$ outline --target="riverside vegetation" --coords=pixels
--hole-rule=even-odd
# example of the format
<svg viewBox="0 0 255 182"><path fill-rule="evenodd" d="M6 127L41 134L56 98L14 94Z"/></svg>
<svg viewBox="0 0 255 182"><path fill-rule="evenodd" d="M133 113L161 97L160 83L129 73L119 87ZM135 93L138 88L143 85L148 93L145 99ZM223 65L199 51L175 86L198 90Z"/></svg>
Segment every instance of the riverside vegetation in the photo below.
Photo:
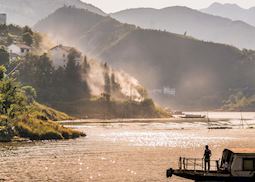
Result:
<svg viewBox="0 0 255 182"><path fill-rule="evenodd" d="M68 115L39 104L34 101L36 94L35 90L29 86L24 86L17 81L13 77L9 77L6 73L6 70L4 66L0 66L0 92L1 90L0 99L0 120L0 141L10 141L16 136L33 140L65 139L76 138L80 136L86 136L81 132L66 128L52 121L54 120L61 120L72 119Z"/></svg>
<svg viewBox="0 0 255 182"><path fill-rule="evenodd" d="M46 106L39 104L35 100L37 94L33 87L24 85L19 82L17 78L17 70L13 71L20 65L20 60L10 60L10 56L6 49L6 47L14 41L21 41L28 45L32 45L36 46L36 42L40 39L35 38L40 36L37 34L32 34L32 30L27 27L22 28L14 25L6 26L4 25L0 27L1 38L0 55L0 131L0 141L11 141L14 137L31 139L32 140L66 139L75 138L86 135L84 133L64 127L53 121L60 120L74 119L73 118L64 113L55 110Z"/></svg>
<svg viewBox="0 0 255 182"><path fill-rule="evenodd" d="M28 27L21 27L14 25L1 25L0 28L0 91L1 91L0 98L0 141L10 141L15 137L27 138L33 140L66 139L75 138L86 135L84 133L64 127L53 121L62 120L68 120L73 118L64 113L38 103L43 103L49 105L73 115L99 118L128 117L158 117L169 116L169 114L154 105L152 99L145 99L140 102L132 100L129 101L129 97L123 95L120 91L120 86L115 79L114 73L110 73L108 64L101 64L100 66L104 71L104 82L102 95L98 96L94 96L90 89L88 82L85 78L90 69L90 64L85 56L83 63L79 64L75 61L76 55L80 53L73 48L68 57L68 63L63 67L55 68L52 63L47 54L41 54L43 51L42 41L43 37L38 33L34 32ZM12 58L6 48L13 43L22 43L32 47L32 52L24 57L18 57ZM113 99L113 95L117 95L123 98L123 100ZM133 111L129 110L132 106ZM143 91L144 96L147 93Z"/></svg>
<svg viewBox="0 0 255 182"><path fill-rule="evenodd" d="M72 48L67 56L67 62L65 65L56 67L50 57L47 53L42 53L49 49L44 50L43 39L42 35L36 32L34 32L28 27L22 28L18 26L10 25L8 26L2 26L1 30L4 34L2 44L3 45L7 46L13 42L21 40L27 44L32 46L32 52L26 56L17 60L13 60L11 64L7 67L11 69L18 66L18 70L15 74L15 77L22 83L26 85L31 85L37 91L37 100L42 103L74 116L81 118L112 118L157 117L168 117L171 115L161 108L155 105L153 101L149 98L148 98L146 90L140 85L131 83L132 78L129 76L122 77L122 82L118 80L118 76L120 73L114 70L106 63L99 63L95 60L89 59L86 55L81 62L77 61L77 57L81 56L80 52L74 48ZM98 88L100 93L95 94L91 87L91 82L95 82L95 84ZM123 92L123 87L127 85L131 85L132 92L128 90L128 94ZM133 97L132 93L134 90L140 98L138 100ZM90 78L91 72L96 72L91 76L94 78ZM98 81L98 77L102 77L102 80Z"/></svg>

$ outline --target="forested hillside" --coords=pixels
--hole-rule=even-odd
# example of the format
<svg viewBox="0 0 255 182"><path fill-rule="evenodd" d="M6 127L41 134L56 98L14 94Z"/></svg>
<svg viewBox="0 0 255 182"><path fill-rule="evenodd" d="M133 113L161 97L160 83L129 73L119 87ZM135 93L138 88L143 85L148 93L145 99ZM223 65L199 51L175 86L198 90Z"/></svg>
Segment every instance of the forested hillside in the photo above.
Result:
<svg viewBox="0 0 255 182"><path fill-rule="evenodd" d="M64 113L55 110L46 106L44 106L36 102L37 96L36 90L30 85L19 82L18 75L18 69L23 60L19 59L12 59L11 55L8 51L7 47L10 42L15 41L23 42L26 46L31 45L36 42L33 37L31 29L27 27L22 28L17 26L4 26L0 26L0 36L1 40L0 51L0 119L0 142L7 142L21 137L33 140L41 140L64 139L76 138L80 136L85 136L85 134L61 126L53 121L62 120L69 120L73 118ZM6 37L6 35L10 35L10 37Z"/></svg>
<svg viewBox="0 0 255 182"><path fill-rule="evenodd" d="M218 43L223 43L235 46L240 48L255 49L255 39L252 37L255 37L255 27L241 21L234 21L230 19L218 16L214 16L209 14L203 13L197 10L191 9L186 7L174 6L170 7L161 9L143 8L131 9L125 10L111 14L111 18L112 17L120 21L120 22L133 24L141 27L150 29L166 31L174 33L182 34L187 36L191 36L198 39L206 41L210 41Z"/></svg>
<svg viewBox="0 0 255 182"><path fill-rule="evenodd" d="M76 49L70 47L66 56L61 61L63 62L62 66L55 66L53 61L49 52L42 53L41 47L44 43L44 38L41 34L33 32L29 27L22 27L11 25L4 25L0 27L2 44L1 53L1 63L8 68L8 74L12 75L23 84L32 86L37 91L37 101L58 109L74 116L90 118L118 118L123 117L127 118L134 117L156 117L171 116L157 107L152 100L148 98L147 93L143 86L133 77L122 71L116 70L112 68L105 62L99 62L86 56ZM17 44L18 43L24 43L28 46L32 46L31 51L26 55L18 56L8 52L8 46ZM136 107L136 110L130 110L131 106ZM26 42L27 35L29 35L29 42ZM77 59L80 56L82 60Z"/></svg>
<svg viewBox="0 0 255 182"><path fill-rule="evenodd" d="M240 92L247 96L253 95L255 86L254 81L255 55L254 51L248 50L240 50L232 46L201 41L185 36L161 31L141 29L131 25L121 23L109 17L105 17L83 10L70 7L65 7L58 10L40 22L35 26L36 30L48 33L59 39L74 45L94 56L106 60L112 65L117 68L123 69L138 79L148 89L151 96L156 99L159 103L177 108L186 109L212 109L221 108L224 104L224 100L228 100L230 96Z"/></svg>
<svg viewBox="0 0 255 182"><path fill-rule="evenodd" d="M90 4L85 3L79 0L0 0L0 12L2 13L6 13L7 15L7 19L8 23L10 23L23 26L26 25L32 26L33 25L38 21L44 18L48 15L53 12L57 9L64 6L64 5L69 6L74 6L91 11L97 13L101 15L105 15L105 13L101 10Z"/></svg>

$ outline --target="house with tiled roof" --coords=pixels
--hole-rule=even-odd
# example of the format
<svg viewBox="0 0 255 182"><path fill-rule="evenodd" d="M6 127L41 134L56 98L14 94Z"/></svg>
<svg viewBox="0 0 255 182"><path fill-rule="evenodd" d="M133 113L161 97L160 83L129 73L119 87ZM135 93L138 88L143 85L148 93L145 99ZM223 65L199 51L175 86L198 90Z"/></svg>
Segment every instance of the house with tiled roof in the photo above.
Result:
<svg viewBox="0 0 255 182"><path fill-rule="evenodd" d="M12 44L9 46L8 47L9 54L12 56L12 55L19 56L25 56L30 52L31 52L32 47L31 49L31 47L24 44L15 43L13 44Z"/></svg>
<svg viewBox="0 0 255 182"><path fill-rule="evenodd" d="M65 46L61 44L58 45L53 47L48 51L48 55L51 60L52 60L54 67L58 67L62 66L62 67L66 65L68 60L68 56L72 49L74 49L73 47ZM79 54L79 55L76 59L76 61L80 63L83 60L82 53L76 50Z"/></svg>

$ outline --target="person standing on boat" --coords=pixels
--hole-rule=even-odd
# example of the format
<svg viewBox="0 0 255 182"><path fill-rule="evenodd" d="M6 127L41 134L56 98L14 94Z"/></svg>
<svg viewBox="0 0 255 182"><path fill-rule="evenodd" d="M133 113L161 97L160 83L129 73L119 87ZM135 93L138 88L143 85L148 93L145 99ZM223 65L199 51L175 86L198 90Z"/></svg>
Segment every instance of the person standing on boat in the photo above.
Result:
<svg viewBox="0 0 255 182"><path fill-rule="evenodd" d="M206 172L208 168L208 171L210 171L210 164L211 150L210 150L208 145L205 146L204 157L204 169Z"/></svg>

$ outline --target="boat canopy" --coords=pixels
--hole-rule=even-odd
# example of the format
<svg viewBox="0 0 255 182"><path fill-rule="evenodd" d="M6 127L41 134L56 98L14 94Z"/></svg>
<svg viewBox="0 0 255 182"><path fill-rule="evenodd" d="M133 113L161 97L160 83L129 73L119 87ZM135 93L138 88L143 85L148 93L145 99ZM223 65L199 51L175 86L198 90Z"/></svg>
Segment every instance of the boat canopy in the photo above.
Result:
<svg viewBox="0 0 255 182"><path fill-rule="evenodd" d="M243 155L241 154L246 155L248 155L246 154L251 155L255 155L255 148L232 148L228 149L225 149L224 152L230 152L234 154L236 154Z"/></svg>

